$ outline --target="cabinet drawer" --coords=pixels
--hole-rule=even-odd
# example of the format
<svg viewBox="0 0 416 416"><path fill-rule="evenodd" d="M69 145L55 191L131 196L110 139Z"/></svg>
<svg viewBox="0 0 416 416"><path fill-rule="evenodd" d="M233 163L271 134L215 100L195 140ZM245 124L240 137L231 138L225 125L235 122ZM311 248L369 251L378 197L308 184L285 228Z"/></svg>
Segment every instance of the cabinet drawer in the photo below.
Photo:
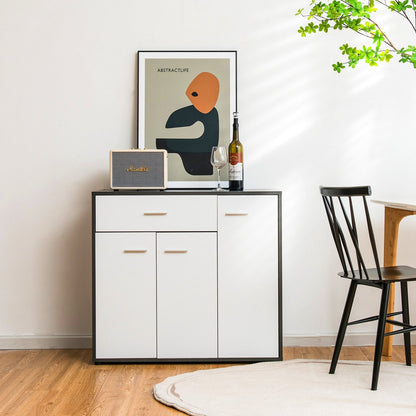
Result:
<svg viewBox="0 0 416 416"><path fill-rule="evenodd" d="M117 196L96 196L96 231L217 231L217 199L215 195L204 196L198 195L190 196L186 195L164 196L153 196L121 195Z"/></svg>
<svg viewBox="0 0 416 416"><path fill-rule="evenodd" d="M220 222L229 221L240 221L245 220L251 222L255 222L259 221L266 216L266 218L272 218L277 217L278 209L278 199L277 195L227 195L227 196L218 196L218 208L219 220Z"/></svg>

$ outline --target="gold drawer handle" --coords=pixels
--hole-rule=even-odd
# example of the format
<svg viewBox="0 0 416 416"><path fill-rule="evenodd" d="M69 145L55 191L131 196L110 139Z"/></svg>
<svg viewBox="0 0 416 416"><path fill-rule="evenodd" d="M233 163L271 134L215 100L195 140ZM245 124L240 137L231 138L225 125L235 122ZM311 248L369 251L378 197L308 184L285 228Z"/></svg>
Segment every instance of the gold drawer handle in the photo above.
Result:
<svg viewBox="0 0 416 416"><path fill-rule="evenodd" d="M249 214L247 213L225 213L225 216L246 216Z"/></svg>
<svg viewBox="0 0 416 416"><path fill-rule="evenodd" d="M164 252L169 254L180 253L186 253L189 251L187 250L165 250Z"/></svg>
<svg viewBox="0 0 416 416"><path fill-rule="evenodd" d="M148 250L124 250L124 253L147 253Z"/></svg>
<svg viewBox="0 0 416 416"><path fill-rule="evenodd" d="M168 214L167 212L146 212L142 215L149 216L164 216Z"/></svg>

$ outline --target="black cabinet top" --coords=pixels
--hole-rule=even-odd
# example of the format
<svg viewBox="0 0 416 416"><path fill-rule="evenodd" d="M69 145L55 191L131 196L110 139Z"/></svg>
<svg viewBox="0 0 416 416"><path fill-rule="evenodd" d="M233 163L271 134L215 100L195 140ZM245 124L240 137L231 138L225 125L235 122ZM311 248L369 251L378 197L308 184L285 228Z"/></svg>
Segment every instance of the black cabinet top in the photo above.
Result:
<svg viewBox="0 0 416 416"><path fill-rule="evenodd" d="M100 195L281 195L281 191L273 190L254 190L232 191L227 190L205 189L177 189L155 190L121 190L103 189L105 190L94 191L91 193L95 196Z"/></svg>

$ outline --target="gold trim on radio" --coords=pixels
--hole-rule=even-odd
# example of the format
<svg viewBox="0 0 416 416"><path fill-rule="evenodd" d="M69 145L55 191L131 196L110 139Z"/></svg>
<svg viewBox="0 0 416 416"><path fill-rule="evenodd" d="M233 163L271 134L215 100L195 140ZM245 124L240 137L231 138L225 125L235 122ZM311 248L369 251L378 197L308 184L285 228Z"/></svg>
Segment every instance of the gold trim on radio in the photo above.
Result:
<svg viewBox="0 0 416 416"><path fill-rule="evenodd" d="M128 172L147 172L149 171L149 167L145 167L141 166L137 168L134 168L131 164L128 169L125 170Z"/></svg>

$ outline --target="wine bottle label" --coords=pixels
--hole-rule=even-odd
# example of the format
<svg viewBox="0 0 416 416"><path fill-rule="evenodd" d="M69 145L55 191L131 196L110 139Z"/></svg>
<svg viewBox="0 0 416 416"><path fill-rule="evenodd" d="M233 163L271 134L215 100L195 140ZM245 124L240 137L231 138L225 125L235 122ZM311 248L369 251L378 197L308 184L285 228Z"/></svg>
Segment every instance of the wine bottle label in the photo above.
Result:
<svg viewBox="0 0 416 416"><path fill-rule="evenodd" d="M235 165L239 163L242 164L243 162L243 154L241 153L230 153L229 158L230 163L231 165Z"/></svg>
<svg viewBox="0 0 416 416"><path fill-rule="evenodd" d="M239 181L243 180L243 164L241 163L234 164L230 163L229 166L229 180L232 181Z"/></svg>
<svg viewBox="0 0 416 416"><path fill-rule="evenodd" d="M243 153L230 153L229 158L229 180L232 181L239 181L243 180Z"/></svg>

